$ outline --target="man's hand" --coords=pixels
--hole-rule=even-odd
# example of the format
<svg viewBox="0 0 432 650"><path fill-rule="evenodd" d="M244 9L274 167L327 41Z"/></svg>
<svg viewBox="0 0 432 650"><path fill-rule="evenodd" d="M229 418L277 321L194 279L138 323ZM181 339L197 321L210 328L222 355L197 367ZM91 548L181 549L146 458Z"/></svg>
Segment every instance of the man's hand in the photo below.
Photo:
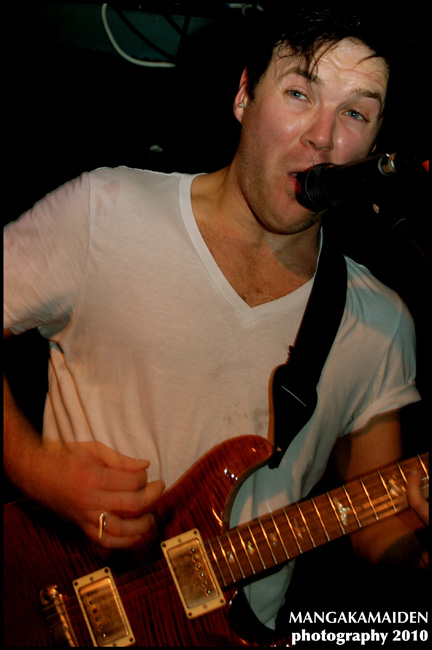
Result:
<svg viewBox="0 0 432 650"><path fill-rule="evenodd" d="M4 467L6 475L22 492L63 517L76 523L90 538L108 548L127 547L139 540L153 523L152 506L162 493L165 486L162 480L148 482L147 469L150 463L146 460L137 460L121 454L98 442L86 442L65 444L49 442L42 438L17 406L6 378L4 378L4 446ZM102 539L99 539L99 515L107 513ZM11 336L11 332L5 329L5 337Z"/></svg>
<svg viewBox="0 0 432 650"><path fill-rule="evenodd" d="M421 490L421 477L419 472L414 470L407 475L407 499L410 506L416 513L419 518L427 525L429 525L429 503L423 496Z"/></svg>
<svg viewBox="0 0 432 650"><path fill-rule="evenodd" d="M89 538L107 548L127 547L138 541L147 531L154 521L151 509L155 502L161 495L165 486L162 480L148 482L147 469L150 463L146 460L137 460L116 452L100 442L87 442L64 444L44 441L38 451L38 461L43 472L44 480L40 482L36 497L42 504L58 514L80 526ZM107 514L102 539L99 534L99 517L103 512Z"/></svg>
<svg viewBox="0 0 432 650"><path fill-rule="evenodd" d="M427 503L421 496L419 486L419 477L409 478L407 489L407 497L411 508L406 509L392 517L386 518L372 526L365 527L350 536L356 555L372 563L379 562L384 564L410 568L427 566L427 553L423 544L424 521L427 516ZM398 412L389 412L373 418L363 429L342 438L335 449L337 467L342 480L348 480L400 459L403 452L400 427L400 420Z"/></svg>

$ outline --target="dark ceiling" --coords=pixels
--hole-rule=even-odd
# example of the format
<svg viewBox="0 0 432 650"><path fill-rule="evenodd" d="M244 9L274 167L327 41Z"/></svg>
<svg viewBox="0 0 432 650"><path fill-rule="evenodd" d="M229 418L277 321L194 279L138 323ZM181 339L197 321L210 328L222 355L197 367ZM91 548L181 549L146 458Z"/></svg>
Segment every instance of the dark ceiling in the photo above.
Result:
<svg viewBox="0 0 432 650"><path fill-rule="evenodd" d="M273 1L230 3L213 0L144 0L139 2L30 2L10 3L2 10L6 65L4 77L4 141L9 172L7 180L6 221L16 217L48 191L67 180L95 167L123 165L167 171L211 171L229 162L237 141L238 125L232 114L232 102L241 72L242 30L248 18L265 12ZM397 87L397 109L383 131L386 144L392 151L408 145L423 152L428 111L423 108L429 93L424 92L426 37L424 3L412 2L389 10L387 4L375 18L392 37L406 62L407 75L400 75ZM416 218L422 207L423 195L394 182L394 197L390 197L391 210L411 209ZM355 242L363 234L371 251L368 227L359 233L354 219L350 224L344 218L342 228L353 230Z"/></svg>
<svg viewBox="0 0 432 650"><path fill-rule="evenodd" d="M144 2L147 11L128 8L135 3L116 3L123 8L117 13L111 6L105 11L108 27L122 51L135 61L145 60L150 66L137 65L119 55L110 42L102 22L102 3L47 2L15 3L3 13L7 59L5 82L7 130L12 136L6 144L9 161L15 171L25 166L35 191L30 200L81 171L103 165L149 166L162 169L201 170L224 163L220 155L236 128L231 111L232 98L237 80L237 71L231 71L231 83L220 84L226 66L233 23L242 12L228 9L226 18L216 10L185 16L180 13L182 3ZM171 65L173 60L178 62L172 67L160 67L161 60ZM17 209L26 208L18 196ZM159 13L151 11L157 4ZM181 64L178 49L182 48ZM168 52L166 56L156 48Z"/></svg>
<svg viewBox="0 0 432 650"><path fill-rule="evenodd" d="M8 162L12 171L11 188L17 174L19 190L13 197L9 219L46 191L84 170L103 165L126 165L167 170L198 171L215 169L229 160L237 139L237 124L232 115L232 104L241 71L241 29L251 12L264 12L273 1L229 3L212 0L144 0L140 2L65 2L9 2L2 9L5 56L4 91L6 148ZM384 27L400 39L401 22L404 27L405 40L400 49L421 48L425 23L422 3L410 2L409 7L385 8ZM399 119L393 146L420 141L423 130L424 111L416 111L416 120ZM407 114L418 101L419 91L409 78L404 89L403 109ZM108 35L109 30L118 49L126 56L118 54ZM21 187L23 170L26 174L26 188ZM412 72L420 67L416 61L411 67Z"/></svg>

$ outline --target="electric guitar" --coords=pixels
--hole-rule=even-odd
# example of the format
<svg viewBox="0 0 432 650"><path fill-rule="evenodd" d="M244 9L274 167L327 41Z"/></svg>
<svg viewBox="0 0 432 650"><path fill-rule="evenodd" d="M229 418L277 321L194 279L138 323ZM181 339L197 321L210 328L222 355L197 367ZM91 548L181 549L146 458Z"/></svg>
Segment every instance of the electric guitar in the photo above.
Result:
<svg viewBox="0 0 432 650"><path fill-rule="evenodd" d="M242 630L235 614L239 587L306 552L408 508L404 486L408 471L415 467L421 472L423 493L428 495L428 453L380 469L319 496L293 504L231 529L228 522L236 491L247 476L270 461L272 449L267 440L257 436L242 436L222 443L208 452L173 486L163 494L154 511L156 521L144 541L128 549L108 550L90 542L78 528L27 500L6 505L4 509L4 647L66 646L160 646L286 645L286 641L252 631L250 623Z"/></svg>

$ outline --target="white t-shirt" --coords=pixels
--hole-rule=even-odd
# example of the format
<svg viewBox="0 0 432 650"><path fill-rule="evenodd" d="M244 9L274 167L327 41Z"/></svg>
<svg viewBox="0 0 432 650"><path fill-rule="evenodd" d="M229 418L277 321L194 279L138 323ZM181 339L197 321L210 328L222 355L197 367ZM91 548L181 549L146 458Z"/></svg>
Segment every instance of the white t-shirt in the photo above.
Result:
<svg viewBox="0 0 432 650"><path fill-rule="evenodd" d="M190 192L193 175L165 174L122 167L86 173L50 194L5 230L5 301L4 324L16 334L35 327L50 341L49 390L44 416L44 435L54 440L77 441L96 439L129 456L150 459L149 480L161 477L170 486L207 450L223 440L248 433L268 437L268 407L269 379L274 368L285 362L296 335L313 280L283 298L250 308L227 282L201 236L193 215ZM342 322L319 383L318 403L313 417L291 444L278 470L260 469L241 487L231 521L246 520L304 497L321 478L335 440L366 424L370 417L419 400L415 382L415 350L413 322L401 299L360 265L347 258L348 276L347 302ZM272 586L262 590L261 581L249 588L249 596L260 619L270 625L283 599L292 566L265 580Z"/></svg>

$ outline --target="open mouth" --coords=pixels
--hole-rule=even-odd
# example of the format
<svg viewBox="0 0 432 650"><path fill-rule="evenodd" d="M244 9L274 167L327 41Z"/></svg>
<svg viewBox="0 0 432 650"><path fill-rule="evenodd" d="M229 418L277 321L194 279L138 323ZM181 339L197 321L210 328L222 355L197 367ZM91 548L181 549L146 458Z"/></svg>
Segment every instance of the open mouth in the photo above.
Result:
<svg viewBox="0 0 432 650"><path fill-rule="evenodd" d="M298 175L302 173L300 172L289 172L288 175L290 179L291 177L291 184L296 194L300 194L301 192L301 183L299 182Z"/></svg>

